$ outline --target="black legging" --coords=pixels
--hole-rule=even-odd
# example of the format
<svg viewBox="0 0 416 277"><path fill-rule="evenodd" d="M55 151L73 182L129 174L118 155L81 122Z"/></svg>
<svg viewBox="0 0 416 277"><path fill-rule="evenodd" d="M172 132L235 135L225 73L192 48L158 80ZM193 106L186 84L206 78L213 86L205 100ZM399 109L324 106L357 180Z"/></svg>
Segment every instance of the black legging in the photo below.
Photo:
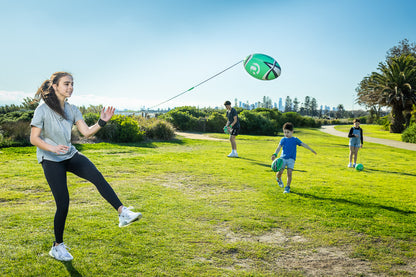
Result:
<svg viewBox="0 0 416 277"><path fill-rule="evenodd" d="M95 166L89 159L80 153L76 153L72 158L61 162L54 162L46 160L42 160L42 165L46 179L50 187L56 203L56 207L57 207L54 219L54 225L55 239L57 243L63 242L63 235L69 204L69 195L67 185L67 176L66 172L71 172L78 176L91 182L95 185L102 196L117 210L122 204L114 191Z"/></svg>

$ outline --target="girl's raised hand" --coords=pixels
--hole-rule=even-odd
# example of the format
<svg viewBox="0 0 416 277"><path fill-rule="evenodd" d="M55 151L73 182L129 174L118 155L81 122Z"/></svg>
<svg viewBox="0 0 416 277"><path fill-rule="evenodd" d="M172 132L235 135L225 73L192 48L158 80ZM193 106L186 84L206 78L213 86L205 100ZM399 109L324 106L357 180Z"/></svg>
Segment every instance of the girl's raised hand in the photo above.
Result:
<svg viewBox="0 0 416 277"><path fill-rule="evenodd" d="M111 106L109 106L106 111L105 107L101 110L101 114L100 117L103 121L107 122L111 119L114 114L115 110L115 108Z"/></svg>

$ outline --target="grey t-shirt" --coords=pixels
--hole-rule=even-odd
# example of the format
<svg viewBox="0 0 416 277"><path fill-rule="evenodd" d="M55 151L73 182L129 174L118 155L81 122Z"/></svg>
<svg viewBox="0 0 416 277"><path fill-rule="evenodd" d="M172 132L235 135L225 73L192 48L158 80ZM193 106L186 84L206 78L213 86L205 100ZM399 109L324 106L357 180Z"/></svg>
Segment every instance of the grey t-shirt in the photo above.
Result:
<svg viewBox="0 0 416 277"><path fill-rule="evenodd" d="M60 162L72 158L77 152L76 148L71 143L71 134L72 126L78 121L83 119L82 114L76 106L65 102L64 112L67 119L65 119L46 105L45 103L41 103L36 109L30 125L42 129L40 137L47 143L55 146L58 145L65 145L69 147L68 153L58 154L37 148L37 159L40 164L44 159L49 161Z"/></svg>

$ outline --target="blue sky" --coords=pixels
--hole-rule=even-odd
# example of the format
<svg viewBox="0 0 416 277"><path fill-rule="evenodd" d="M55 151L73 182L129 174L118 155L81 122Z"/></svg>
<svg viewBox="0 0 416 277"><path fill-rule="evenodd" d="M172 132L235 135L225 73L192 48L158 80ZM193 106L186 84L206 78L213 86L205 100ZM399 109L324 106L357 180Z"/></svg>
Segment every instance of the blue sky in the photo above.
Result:
<svg viewBox="0 0 416 277"><path fill-rule="evenodd" d="M150 107L184 91L253 53L264 53L276 59L282 67L281 77L271 81L260 81L247 74L241 64L191 91L165 104L159 108L189 105L203 107L222 106L224 100L261 101L265 95L277 102L279 98L296 97L302 103L306 95L317 99L318 105L336 106L342 103L346 109L361 108L354 103L355 89L362 78L376 70L379 63L385 60L386 52L406 37L411 42L416 42L416 1L408 0L387 1L383 0L294 0L290 1L268 0L247 1L243 0L205 0L173 1L161 0L143 1L107 0L43 1L0 0L0 105L20 104L25 96L33 97L40 84L56 71L69 71L74 75L75 91L69 102L78 105L112 105L119 109L139 109L144 106Z"/></svg>

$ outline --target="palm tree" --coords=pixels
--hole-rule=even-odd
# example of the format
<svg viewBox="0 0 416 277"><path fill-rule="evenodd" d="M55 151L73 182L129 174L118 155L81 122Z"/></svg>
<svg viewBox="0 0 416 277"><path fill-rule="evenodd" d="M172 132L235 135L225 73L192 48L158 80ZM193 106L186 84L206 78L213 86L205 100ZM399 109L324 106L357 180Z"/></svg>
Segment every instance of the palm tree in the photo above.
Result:
<svg viewBox="0 0 416 277"><path fill-rule="evenodd" d="M368 88L373 89L376 95L379 95L379 103L384 106L388 106L392 108L391 112L392 120L390 127L390 133L401 133L405 128L405 119L404 112L411 108L413 104L416 104L416 58L411 55L402 55L404 56L394 57L386 63L380 63L378 68L381 72L373 72L369 80Z"/></svg>

